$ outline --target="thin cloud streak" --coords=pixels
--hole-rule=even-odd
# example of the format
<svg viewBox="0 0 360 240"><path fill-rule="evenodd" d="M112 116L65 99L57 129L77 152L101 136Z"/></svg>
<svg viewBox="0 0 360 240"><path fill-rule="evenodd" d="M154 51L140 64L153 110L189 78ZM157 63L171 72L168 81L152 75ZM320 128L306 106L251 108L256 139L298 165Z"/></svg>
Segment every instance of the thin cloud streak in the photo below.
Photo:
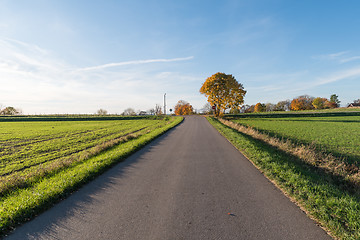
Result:
<svg viewBox="0 0 360 240"><path fill-rule="evenodd" d="M341 59L340 61L341 63L345 63L353 61L360 60L360 56L356 56L348 58L344 59Z"/></svg>
<svg viewBox="0 0 360 240"><path fill-rule="evenodd" d="M299 83L293 87L294 88L288 90L288 92L297 92L306 90L310 90L316 88L320 86L337 82L352 78L359 77L360 77L360 65L359 67L345 70L343 71L331 73L330 75L322 77L320 77L310 78L314 80L312 80L304 85L304 82Z"/></svg>
<svg viewBox="0 0 360 240"><path fill-rule="evenodd" d="M360 67L355 68L351 69L350 69L336 73L332 74L332 75L325 78L318 78L318 81L314 81L317 82L313 85L315 86L319 86L322 85L339 81L350 78L360 76Z"/></svg>
<svg viewBox="0 0 360 240"><path fill-rule="evenodd" d="M348 56L352 54L348 51L344 51L336 53L323 55L315 56L311 57L314 59L317 59L331 61L336 61L341 64L350 62L358 60L360 60L360 56Z"/></svg>
<svg viewBox="0 0 360 240"><path fill-rule="evenodd" d="M342 56L348 53L348 51L343 51L341 52L340 52L332 54L325 55L325 57L332 59Z"/></svg>
<svg viewBox="0 0 360 240"><path fill-rule="evenodd" d="M87 71L105 69L105 68L114 67L128 65L134 65L152 63L168 62L185 61L190 60L194 58L193 56L189 56L189 57L182 58L164 59L154 59L142 60L130 61L114 63L111 63L97 66L84 68L78 69L78 71Z"/></svg>
<svg viewBox="0 0 360 240"><path fill-rule="evenodd" d="M338 59L340 57L345 55L349 53L349 51L343 51L341 52L329 54L320 55L314 56L311 58L317 59L332 60Z"/></svg>

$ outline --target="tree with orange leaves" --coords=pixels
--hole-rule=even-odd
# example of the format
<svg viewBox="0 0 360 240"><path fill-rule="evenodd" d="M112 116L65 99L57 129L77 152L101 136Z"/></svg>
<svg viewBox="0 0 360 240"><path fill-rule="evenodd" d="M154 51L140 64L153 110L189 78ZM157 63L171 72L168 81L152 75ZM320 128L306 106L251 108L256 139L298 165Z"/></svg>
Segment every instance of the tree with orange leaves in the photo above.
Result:
<svg viewBox="0 0 360 240"><path fill-rule="evenodd" d="M265 105L261 103L257 103L254 108L254 112L265 112L266 108L266 106Z"/></svg>
<svg viewBox="0 0 360 240"><path fill-rule="evenodd" d="M188 115L193 114L193 109L192 105L191 105L187 102L183 100L179 100L175 107L175 114L178 115Z"/></svg>
<svg viewBox="0 0 360 240"><path fill-rule="evenodd" d="M304 96L300 96L292 100L290 108L295 111L304 110L309 110L314 109L314 105L313 107L312 103L314 99L314 98L307 95L302 95Z"/></svg>
<svg viewBox="0 0 360 240"><path fill-rule="evenodd" d="M207 100L215 109L215 115L218 116L224 113L228 109L236 110L234 109L240 109L240 105L244 103L244 97L246 93L244 89L242 84L237 81L231 74L227 75L228 74L218 72L210 77L205 81L200 89L200 93L205 95L208 99Z"/></svg>

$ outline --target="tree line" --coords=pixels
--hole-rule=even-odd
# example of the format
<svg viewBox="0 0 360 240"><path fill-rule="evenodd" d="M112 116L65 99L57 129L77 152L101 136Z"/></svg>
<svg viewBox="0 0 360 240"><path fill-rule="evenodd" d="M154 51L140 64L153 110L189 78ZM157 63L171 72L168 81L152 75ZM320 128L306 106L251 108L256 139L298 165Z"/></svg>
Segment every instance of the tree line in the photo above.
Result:
<svg viewBox="0 0 360 240"><path fill-rule="evenodd" d="M254 105L246 105L242 106L241 111L236 113L243 112L247 113L258 112L281 111L292 111L311 110L326 109L330 109L339 108L341 102L336 94L332 94L329 99L321 97L313 97L308 95L304 95L297 97L292 100L287 100L281 101L276 104L270 103L258 103ZM360 107L360 99L356 99L353 103L347 104L347 107Z"/></svg>
<svg viewBox="0 0 360 240"><path fill-rule="evenodd" d="M292 100L288 100L280 101L276 104L270 103L258 103L254 105L244 105L242 108L242 112L248 113L255 112L281 111L297 111L304 110L325 109L329 109L336 108L340 107L340 101L336 94L332 94L329 99L320 97L313 97L308 95L304 95L297 97Z"/></svg>
<svg viewBox="0 0 360 240"><path fill-rule="evenodd" d="M139 111L141 110L135 111L135 109L130 107L125 109L120 115L124 116L128 116L145 115L163 115L162 106L158 104L156 104L154 108L149 109L146 111ZM107 115L109 114L108 111L102 108L101 108L97 110L95 114L98 115Z"/></svg>

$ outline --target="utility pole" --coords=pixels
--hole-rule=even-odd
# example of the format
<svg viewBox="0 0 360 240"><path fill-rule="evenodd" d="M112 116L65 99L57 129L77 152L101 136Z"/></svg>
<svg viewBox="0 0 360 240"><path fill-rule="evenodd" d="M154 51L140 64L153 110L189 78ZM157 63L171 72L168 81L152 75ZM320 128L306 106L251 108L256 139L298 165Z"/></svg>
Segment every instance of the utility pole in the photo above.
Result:
<svg viewBox="0 0 360 240"><path fill-rule="evenodd" d="M166 92L164 95L164 115L166 115Z"/></svg>

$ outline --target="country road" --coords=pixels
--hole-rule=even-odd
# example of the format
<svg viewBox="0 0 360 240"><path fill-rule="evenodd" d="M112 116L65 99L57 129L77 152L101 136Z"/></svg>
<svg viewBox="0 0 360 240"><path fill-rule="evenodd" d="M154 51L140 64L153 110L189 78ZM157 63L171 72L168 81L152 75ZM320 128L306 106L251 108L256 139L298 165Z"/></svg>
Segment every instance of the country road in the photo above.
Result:
<svg viewBox="0 0 360 240"><path fill-rule="evenodd" d="M144 239L154 240L201 239L257 239L297 239L332 239L279 190L258 171L255 167L202 117L186 117L182 124L157 139L133 155L46 212L15 230L7 239L127 239L131 240Z"/></svg>

